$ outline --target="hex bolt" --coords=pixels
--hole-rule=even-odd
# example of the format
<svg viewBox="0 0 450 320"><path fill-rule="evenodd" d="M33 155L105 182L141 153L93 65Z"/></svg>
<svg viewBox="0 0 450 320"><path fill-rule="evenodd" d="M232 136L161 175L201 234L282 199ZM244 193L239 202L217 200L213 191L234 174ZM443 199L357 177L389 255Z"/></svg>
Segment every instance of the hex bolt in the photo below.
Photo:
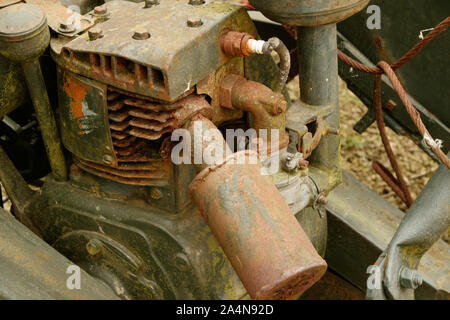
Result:
<svg viewBox="0 0 450 320"><path fill-rule="evenodd" d="M102 244L100 240L96 239L92 239L88 241L86 245L86 250L87 250L89 254L93 256L98 254L101 250L102 248Z"/></svg>
<svg viewBox="0 0 450 320"><path fill-rule="evenodd" d="M107 14L107 8L105 4L102 5L98 6L97 5L94 9L94 14L97 15L103 15Z"/></svg>
<svg viewBox="0 0 450 320"><path fill-rule="evenodd" d="M113 161L113 157L110 155L107 154L103 156L103 162L107 164L111 164Z"/></svg>
<svg viewBox="0 0 450 320"><path fill-rule="evenodd" d="M187 21L187 26L190 27L194 28L195 27L199 27L203 25L201 18L197 17L189 17Z"/></svg>
<svg viewBox="0 0 450 320"><path fill-rule="evenodd" d="M136 30L133 35L132 38L136 40L145 40L150 38L151 36L149 32L144 29L138 29L140 30Z"/></svg>
<svg viewBox="0 0 450 320"><path fill-rule="evenodd" d="M155 5L159 5L160 3L160 1L158 0L145 0L144 8L150 8L154 6Z"/></svg>
<svg viewBox="0 0 450 320"><path fill-rule="evenodd" d="M60 24L58 30L59 31L62 33L71 33L75 31L75 27L71 24L65 23L67 22L63 22L61 23Z"/></svg>
<svg viewBox="0 0 450 320"><path fill-rule="evenodd" d="M400 272L400 284L403 288L414 289L415 289L421 285L423 281L422 275L416 270L407 268L408 267L403 267Z"/></svg>
<svg viewBox="0 0 450 320"><path fill-rule="evenodd" d="M90 41L93 41L99 39L103 37L103 33L102 29L101 29L97 27L92 27L88 32L88 36Z"/></svg>
<svg viewBox="0 0 450 320"><path fill-rule="evenodd" d="M189 4L192 5L200 5L205 4L205 0L189 0Z"/></svg>

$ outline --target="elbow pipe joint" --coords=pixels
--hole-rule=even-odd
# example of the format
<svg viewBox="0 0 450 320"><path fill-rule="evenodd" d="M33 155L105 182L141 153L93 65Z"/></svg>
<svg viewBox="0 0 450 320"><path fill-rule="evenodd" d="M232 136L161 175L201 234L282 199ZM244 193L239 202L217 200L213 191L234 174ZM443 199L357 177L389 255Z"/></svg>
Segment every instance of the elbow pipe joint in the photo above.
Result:
<svg viewBox="0 0 450 320"><path fill-rule="evenodd" d="M271 129L275 129L279 130L280 148L285 146L288 141L288 136L286 133L286 117L287 103L283 95L274 91L262 84L248 80L241 76L230 74L224 78L220 86L219 97L221 106L226 108L243 110L252 114L253 118L253 126L257 131L259 136L260 129L267 129L267 136L269 141L271 137Z"/></svg>

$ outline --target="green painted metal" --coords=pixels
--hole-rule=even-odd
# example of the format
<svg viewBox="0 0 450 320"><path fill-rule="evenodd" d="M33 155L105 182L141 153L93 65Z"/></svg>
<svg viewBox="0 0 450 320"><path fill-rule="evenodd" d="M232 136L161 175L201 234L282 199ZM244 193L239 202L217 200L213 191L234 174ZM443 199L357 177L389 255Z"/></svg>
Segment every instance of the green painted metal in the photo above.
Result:
<svg viewBox="0 0 450 320"><path fill-rule="evenodd" d="M23 72L19 64L8 60L4 57L0 55L0 118L19 107L29 99L26 86L24 79Z"/></svg>
<svg viewBox="0 0 450 320"><path fill-rule="evenodd" d="M44 80L39 62L39 58L49 45L50 39L50 33L46 21L45 13L38 6L23 4L17 4L5 8L0 11L0 42L2 45L0 49L0 54L12 61L21 63L24 73L28 89L34 106L48 156L53 173L57 179L62 180L67 179L67 170L55 120L46 89Z"/></svg>
<svg viewBox="0 0 450 320"><path fill-rule="evenodd" d="M42 195L30 208L28 216L47 242L51 244L71 260L96 277L101 279L112 287L116 294L123 298L160 299L239 299L247 293L200 213L191 204L178 214L153 206L149 202L150 196L145 188L125 185L92 176L86 172L81 174L70 182L58 182L49 177L42 190ZM103 249L94 255L87 244L93 240L97 241ZM84 186L89 186L89 190L85 190Z"/></svg>
<svg viewBox="0 0 450 320"><path fill-rule="evenodd" d="M85 300L89 299L98 300L103 299L114 300L118 298L108 286L94 278L84 271L80 271L80 289L71 289L66 285L71 274L69 268L75 264L63 256L4 210L0 209L0 299L26 300L31 299L49 300L70 299Z"/></svg>
<svg viewBox="0 0 450 320"><path fill-rule="evenodd" d="M58 88L60 129L62 142L67 149L73 154L83 159L99 163L103 163L105 155L114 161L112 162L117 162L112 143L109 127L107 108L106 104L107 94L107 90L106 85L100 83L72 73L57 67L57 74Z"/></svg>
<svg viewBox="0 0 450 320"><path fill-rule="evenodd" d="M380 255L387 247L405 214L390 204L373 191L354 178L350 173L343 171L343 183L330 193L327 209L328 215L328 235L327 250L325 258L330 268L365 292L368 278L367 268L375 262ZM419 271L423 274L424 284L415 290L415 299L450 299L450 282L448 277L450 256L450 247L442 240L438 240L423 257L419 266ZM426 212L421 211L422 218L427 218ZM415 232L408 232L409 236L414 237ZM414 224L413 228L420 225Z"/></svg>

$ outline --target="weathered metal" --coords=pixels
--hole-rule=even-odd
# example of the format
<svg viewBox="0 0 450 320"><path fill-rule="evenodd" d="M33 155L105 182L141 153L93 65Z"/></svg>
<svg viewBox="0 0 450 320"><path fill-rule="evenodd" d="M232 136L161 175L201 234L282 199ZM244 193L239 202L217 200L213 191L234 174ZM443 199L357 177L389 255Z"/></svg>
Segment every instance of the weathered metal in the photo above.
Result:
<svg viewBox="0 0 450 320"><path fill-rule="evenodd" d="M360 298L366 283L366 269L383 250L402 215L344 175L344 184L328 194L340 181L336 156L339 152L337 138L325 134L338 134L337 110L336 67L333 57L335 32L333 25L298 28L303 40L299 39L302 98L286 111L290 99L274 93L280 86L279 69L270 55L247 55L242 49L243 34L258 41L259 37L254 26L243 9L220 2L166 0L141 3L116 1L97 8L99 1L79 1L83 13L98 25L76 39L68 30L74 27L63 21L67 30L52 38L52 56L58 62L59 105L63 142L71 153L70 181L58 182L51 176L47 176L41 192L32 194L11 163L0 150L0 180L7 185L18 218L76 264L111 287L119 298L158 299L238 299L247 297L246 289L253 298L287 298L310 286L302 280L302 266L312 263L312 272L319 278L326 266L316 253L323 255L327 246L327 258L334 271L359 287L360 291L335 275L324 278L310 296L343 296L347 298ZM215 134L203 137L201 147L218 147L230 153L218 128L278 128L284 133L283 145L263 161L263 170L278 155L284 162L281 170L267 177L260 176L261 165L233 165L218 154L212 164L172 165L168 157L174 144L169 140L173 130L201 119ZM416 289L417 298L446 296L448 271L439 267L448 264L448 248L439 243L422 260L420 272L424 274L424 284ZM304 5L310 4L315 11L309 16L314 26L334 22L367 1L297 1L288 14L307 24ZM401 284L413 288L420 282L413 266L400 272ZM191 187L193 197L201 212L193 206L188 197L188 186L195 177L195 169L202 172ZM228 32L239 36L224 50L221 40ZM288 139L285 126L291 138L289 149L295 155L289 160L285 158ZM327 217L323 215L325 205L329 210L329 237L327 245ZM335 5L327 14L321 11L325 5ZM347 288L337 294L335 289L340 286ZM174 29L168 32L166 27L169 22ZM342 8L343 3L356 5ZM277 238L273 230L281 232Z"/></svg>
<svg viewBox="0 0 450 320"><path fill-rule="evenodd" d="M63 180L67 179L67 170L55 121L47 93L44 80L38 58L48 46L50 39L50 34L46 22L46 18L44 13L39 7L26 4L18 4L0 10L0 42L3 44L0 50L0 54L13 61L21 62L25 77L32 101L36 111L36 116L39 123L48 156L53 173L58 180Z"/></svg>
<svg viewBox="0 0 450 320"><path fill-rule="evenodd" d="M251 2L253 6L269 18L282 23L298 26L297 50L299 66L301 101L308 106L325 107L331 107L332 111L325 119L335 133L339 130L338 82L337 71L337 56L336 23L361 10L369 2L365 0L327 1L289 1L281 7L277 1L269 0ZM316 182L322 191L328 192L338 185L341 180L339 151L340 147L339 137L326 135L311 156L310 162L312 167L320 168L316 177ZM306 123L291 124L292 137L297 139L293 143L299 148L301 144L302 134L308 134L304 131ZM304 138L312 144L312 133Z"/></svg>
<svg viewBox="0 0 450 320"><path fill-rule="evenodd" d="M410 208L407 214L401 222L386 250L377 260L377 265L381 269L383 289L368 291L368 297L373 298L408 299L414 299L414 291L422 281L420 276L417 273L417 269L423 256L448 228L450 225L450 193L449 189L442 186L448 186L450 182L450 172L443 164L433 176Z"/></svg>
<svg viewBox="0 0 450 320"><path fill-rule="evenodd" d="M331 269L364 291L367 291L368 274L368 266L372 265L388 246L405 214L390 204L380 196L356 179L350 173L343 171L343 183L334 189L329 195L329 201L327 205L328 221L328 239L325 259ZM450 299L450 285L449 273L450 259L450 246L442 240L438 240L424 255L420 262L418 269L423 276L423 284L415 290L415 299ZM429 207L420 214L422 220L427 220ZM415 224L413 228L421 228L420 224ZM436 224L435 228L443 227ZM383 273L380 269L381 280Z"/></svg>
<svg viewBox="0 0 450 320"><path fill-rule="evenodd" d="M300 300L364 300L364 292L341 277L334 272L332 270L328 269L324 276L321 279L321 280L308 290L299 297Z"/></svg>
<svg viewBox="0 0 450 320"><path fill-rule="evenodd" d="M29 99L22 69L19 63L11 61L0 55L0 118L16 109Z"/></svg>
<svg viewBox="0 0 450 320"><path fill-rule="evenodd" d="M311 106L331 106L332 110L331 114L324 119L332 128L339 129L339 121L338 87L337 64L336 25L330 23L329 25L314 27L298 27L298 39L297 43L299 64L299 74L301 79L301 83L300 87L301 95L300 99L305 103ZM340 164L340 140L338 136L332 135L327 135L321 138L320 143L314 151L309 160L312 166L316 166L327 172L328 178L325 186L321 186L326 190L330 190L340 183L341 179Z"/></svg>
<svg viewBox="0 0 450 320"><path fill-rule="evenodd" d="M0 270L0 299L25 300L33 299L48 300L62 299L85 300L114 300L119 299L108 286L89 275L86 271L80 269L80 288L71 289L68 285L68 278L75 270L71 268L74 264L41 239L7 212L0 208Z"/></svg>
<svg viewBox="0 0 450 320"><path fill-rule="evenodd" d="M267 137L270 142L271 136L271 129L279 130L279 148L283 148L287 145L288 139L285 128L286 118L285 112L287 108L287 103L283 95L275 92L260 83L250 81L240 76L234 75L228 75L222 82L220 88L220 102L222 106L234 109L236 108L251 113L253 117L253 122L252 127L256 129L259 136L259 129L267 129Z"/></svg>
<svg viewBox="0 0 450 320"><path fill-rule="evenodd" d="M334 23L341 21L349 17L362 10L368 4L369 0L293 0L285 1L282 6L278 1L270 0L249 0L252 5L270 19L276 21L291 25L312 27Z"/></svg>
<svg viewBox="0 0 450 320"><path fill-rule="evenodd" d="M106 3L110 16L109 20L97 23L96 26L103 30L103 37L94 41L89 41L87 33L64 43L59 40L52 41L53 56L59 65L74 72L128 91L166 101L173 101L211 73L216 71L228 59L220 48L219 39L222 32L232 29L237 25L253 36L256 32L244 8L224 3L211 2L200 6L192 6L180 1L168 0L150 8L143 8L143 4L126 1L115 1ZM186 21L190 16L200 16L204 22L202 26L194 28L188 27ZM145 40L136 40L132 38L134 31L145 28L152 36ZM170 32L171 41L167 41L168 33L167 25L171 25ZM134 70L141 70L143 77L139 79L139 74ZM129 19L131 13L135 18ZM140 21L138 26L135 21Z"/></svg>
<svg viewBox="0 0 450 320"><path fill-rule="evenodd" d="M254 37L247 33L243 32L229 31L221 36L220 41L221 48L226 55L233 57L239 57L250 56L252 53L248 51L247 43L249 39L254 39Z"/></svg>
<svg viewBox="0 0 450 320"><path fill-rule="evenodd" d="M17 170L1 146L0 147L0 180L6 191L12 203L14 203L19 213L23 213L25 208L32 198L34 193L29 187L21 175Z"/></svg>
<svg viewBox="0 0 450 320"><path fill-rule="evenodd" d="M49 27L55 32L65 36L72 37L92 27L95 19L91 16L87 15L82 16L80 13L63 5L60 0L25 0L26 3L40 7L45 12ZM62 26L66 27L61 28Z"/></svg>
<svg viewBox="0 0 450 320"><path fill-rule="evenodd" d="M175 192L178 200L188 193L182 186L186 187L193 178L186 172L180 172L174 179L180 186L171 188L159 187L157 191L153 188L128 185L97 177L85 172L74 173L71 182L57 182L50 177L43 187L41 196L37 198L28 214L32 222L46 241L51 244L74 263L109 285L121 299L239 299L246 295L246 291L198 210L189 203L180 203L179 211L169 202ZM88 243L94 240L99 244L101 249L94 255Z"/></svg>
<svg viewBox="0 0 450 320"><path fill-rule="evenodd" d="M248 151L235 153L222 164L205 169L196 176L189 188L189 193L193 201L198 207L250 295L253 299L288 299L302 293L320 279L326 269L326 263L319 256L277 189L269 179L261 175L261 166L252 164L243 165L234 163L240 155L248 164L251 157Z"/></svg>

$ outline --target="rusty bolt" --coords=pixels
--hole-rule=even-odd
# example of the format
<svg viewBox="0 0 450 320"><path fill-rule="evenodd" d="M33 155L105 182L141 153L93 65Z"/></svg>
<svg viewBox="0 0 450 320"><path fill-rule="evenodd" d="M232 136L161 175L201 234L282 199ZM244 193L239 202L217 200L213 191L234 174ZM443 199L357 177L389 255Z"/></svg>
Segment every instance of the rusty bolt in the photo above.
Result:
<svg viewBox="0 0 450 320"><path fill-rule="evenodd" d="M400 283L402 287L411 289L415 289L421 285L423 281L423 279L420 273L416 270L403 267L400 272Z"/></svg>
<svg viewBox="0 0 450 320"><path fill-rule="evenodd" d="M203 25L203 21L198 17L189 17L187 21L188 28L189 27L199 27Z"/></svg>
<svg viewBox="0 0 450 320"><path fill-rule="evenodd" d="M136 30L133 35L132 38L136 40L145 40L150 38L151 36L149 32L144 29L138 29L140 30Z"/></svg>
<svg viewBox="0 0 450 320"><path fill-rule="evenodd" d="M223 79L220 85L219 98L219 102L222 107L230 109L235 110L235 107L233 106L232 99L232 92L237 82L241 80L245 80L244 78L238 75L230 74L223 78Z"/></svg>
<svg viewBox="0 0 450 320"><path fill-rule="evenodd" d="M59 31L62 33L71 33L75 31L75 27L71 24L63 22L64 23L60 23L58 30Z"/></svg>
<svg viewBox="0 0 450 320"><path fill-rule="evenodd" d="M152 188L150 195L152 199L157 200L162 199L163 197L163 193L157 188Z"/></svg>
<svg viewBox="0 0 450 320"><path fill-rule="evenodd" d="M160 3L160 1L158 0L145 0L144 8L150 8L155 5L159 5Z"/></svg>
<svg viewBox="0 0 450 320"><path fill-rule="evenodd" d="M201 5L205 3L205 0L189 0L189 4L192 5Z"/></svg>
<svg viewBox="0 0 450 320"><path fill-rule="evenodd" d="M94 9L94 14L97 15L103 15L107 14L107 8L105 4L102 5L98 6L97 5Z"/></svg>
<svg viewBox="0 0 450 320"><path fill-rule="evenodd" d="M88 32L88 34L89 40L93 41L99 39L103 37L103 33L102 29L101 29L97 27L92 27Z"/></svg>
<svg viewBox="0 0 450 320"><path fill-rule="evenodd" d="M93 256L98 254L101 250L102 248L102 244L100 240L96 239L92 239L88 241L86 245L86 250L87 250L89 254Z"/></svg>

